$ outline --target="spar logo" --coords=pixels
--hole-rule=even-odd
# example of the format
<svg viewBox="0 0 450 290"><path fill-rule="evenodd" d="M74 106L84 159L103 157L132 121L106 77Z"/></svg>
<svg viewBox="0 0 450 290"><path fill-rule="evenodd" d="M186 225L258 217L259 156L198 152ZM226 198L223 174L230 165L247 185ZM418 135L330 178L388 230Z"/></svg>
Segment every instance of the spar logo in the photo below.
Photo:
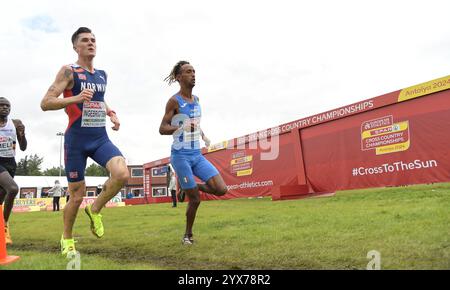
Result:
<svg viewBox="0 0 450 290"><path fill-rule="evenodd" d="M87 109L103 109L104 104L102 103L104 102L99 102L91 101L89 102L84 102L83 107Z"/></svg>
<svg viewBox="0 0 450 290"><path fill-rule="evenodd" d="M394 124L393 115L387 116L363 122L361 125L361 151L375 150L376 155L388 154L391 153L405 151L409 149L410 145L410 138L409 121L401 121Z"/></svg>

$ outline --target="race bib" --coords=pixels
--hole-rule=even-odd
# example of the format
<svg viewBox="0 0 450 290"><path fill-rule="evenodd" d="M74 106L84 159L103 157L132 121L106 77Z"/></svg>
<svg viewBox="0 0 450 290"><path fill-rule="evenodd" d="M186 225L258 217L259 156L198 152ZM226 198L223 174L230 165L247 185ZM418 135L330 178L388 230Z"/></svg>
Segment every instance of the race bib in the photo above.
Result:
<svg viewBox="0 0 450 290"><path fill-rule="evenodd" d="M188 126L188 129L183 132L184 136L184 141L187 142L192 142L199 141L201 137L200 124L200 118L189 118L191 119L186 119L184 122L184 126ZM191 124L195 125L193 127L195 128L191 129L190 123Z"/></svg>
<svg viewBox="0 0 450 290"><path fill-rule="evenodd" d="M14 140L10 137L0 136L0 157L6 158L10 158L15 156L15 144Z"/></svg>
<svg viewBox="0 0 450 290"><path fill-rule="evenodd" d="M85 102L83 103L83 107L81 127L105 127L106 125L106 106L104 102L100 102L93 101L89 102Z"/></svg>

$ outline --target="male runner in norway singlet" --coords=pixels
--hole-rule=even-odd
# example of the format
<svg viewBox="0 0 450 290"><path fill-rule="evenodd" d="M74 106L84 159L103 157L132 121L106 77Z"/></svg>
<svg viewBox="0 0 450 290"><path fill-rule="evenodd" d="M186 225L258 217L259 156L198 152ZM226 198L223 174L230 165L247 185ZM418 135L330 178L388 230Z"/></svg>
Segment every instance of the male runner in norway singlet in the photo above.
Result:
<svg viewBox="0 0 450 290"><path fill-rule="evenodd" d="M179 182L182 189L187 195L189 199L186 214L186 231L181 243L188 245L193 244L193 236L192 229L198 207L200 203L200 199L199 190L203 192L213 194L219 196L226 194L227 188L221 176L215 167L201 154L200 145L200 136L208 147L210 142L204 134L200 127L201 109L198 97L192 95L192 91L195 84L195 71L192 65L185 61L180 61L175 65L170 74L166 79L170 84L177 81L180 86L180 91L169 99L167 103L165 113L160 126L159 132L163 135L173 135L174 141L172 147L170 161L178 177ZM196 176L206 184L196 184L194 177Z"/></svg>
<svg viewBox="0 0 450 290"><path fill-rule="evenodd" d="M12 209L14 204L14 200L18 192L18 186L14 180L15 173L17 165L15 159L16 144L18 140L21 151L25 151L27 147L27 141L25 135L25 127L20 120L12 119L8 118L11 108L11 103L5 98L0 96L0 205L1 207L4 203L3 216L5 223L5 244L12 244L12 241L10 233L10 228L8 223Z"/></svg>
<svg viewBox="0 0 450 290"><path fill-rule="evenodd" d="M104 233L100 212L107 202L116 195L126 182L129 176L128 169L124 158L118 148L109 140L106 130L106 116L109 116L115 131L119 130L120 123L115 112L109 108L104 99L107 82L107 74L101 70L94 69L93 60L96 54L96 38L89 28L81 27L73 34L72 39L73 48L78 53L78 61L74 64L62 67L57 75L56 79L42 100L41 107L43 111L64 109L69 117L69 124L64 136L65 170L69 185L70 199L64 210L64 231L61 240L61 251L64 256L75 249L72 231L79 207L85 195L86 187L84 179L87 157L91 158L110 172L110 178L105 182L101 193L92 205L86 206L85 211L91 221L91 232L100 239ZM65 98L58 98L63 93Z"/></svg>

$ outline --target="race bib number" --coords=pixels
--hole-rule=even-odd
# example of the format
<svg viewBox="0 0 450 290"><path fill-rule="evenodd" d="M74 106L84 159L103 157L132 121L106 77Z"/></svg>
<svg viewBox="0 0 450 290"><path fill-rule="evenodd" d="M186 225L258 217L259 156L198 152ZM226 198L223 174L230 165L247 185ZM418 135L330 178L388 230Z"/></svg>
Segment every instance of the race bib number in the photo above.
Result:
<svg viewBox="0 0 450 290"><path fill-rule="evenodd" d="M187 126L187 130L184 131L184 141L187 142L192 142L199 141L201 136L200 125L200 118L191 118L185 120L184 123L185 129ZM191 124L193 124L193 128L191 130Z"/></svg>
<svg viewBox="0 0 450 290"><path fill-rule="evenodd" d="M105 127L106 125L106 106L104 102L98 102L93 101L89 102L84 102L83 105L82 120L81 127Z"/></svg>
<svg viewBox="0 0 450 290"><path fill-rule="evenodd" d="M9 137L1 136L0 137L0 157L9 158L14 157L15 155L15 143L13 139Z"/></svg>

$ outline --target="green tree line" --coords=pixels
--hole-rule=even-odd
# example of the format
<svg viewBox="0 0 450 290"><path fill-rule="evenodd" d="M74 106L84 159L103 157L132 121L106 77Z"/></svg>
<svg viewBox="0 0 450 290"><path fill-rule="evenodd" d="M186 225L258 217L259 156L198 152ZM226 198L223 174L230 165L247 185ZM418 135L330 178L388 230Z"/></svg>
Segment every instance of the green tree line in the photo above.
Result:
<svg viewBox="0 0 450 290"><path fill-rule="evenodd" d="M59 176L60 172L60 167L54 167L45 169L41 169L44 158L36 154L32 155L27 155L23 158L17 163L16 176ZM86 168L85 172L85 176L109 176L108 171L104 168L94 163ZM65 172L64 167L61 167L61 175L65 177Z"/></svg>

